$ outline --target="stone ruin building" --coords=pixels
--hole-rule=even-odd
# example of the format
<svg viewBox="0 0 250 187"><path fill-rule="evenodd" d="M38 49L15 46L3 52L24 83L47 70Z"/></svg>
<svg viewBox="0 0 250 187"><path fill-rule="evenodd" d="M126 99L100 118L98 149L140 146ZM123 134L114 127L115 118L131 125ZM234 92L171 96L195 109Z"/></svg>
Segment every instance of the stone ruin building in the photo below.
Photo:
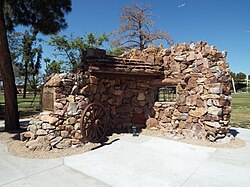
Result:
<svg viewBox="0 0 250 187"><path fill-rule="evenodd" d="M34 150L42 146L44 149L59 148L64 148L81 144L82 136L80 129L80 122L81 114L88 103L101 103L105 108L108 118L108 126L111 132L126 132L130 131L132 125L136 125L137 129L146 128L152 129L179 136L183 138L202 139L207 139L211 141L216 141L229 135L231 106L231 72L226 61L226 52L220 52L214 46L210 46L205 42L199 42L188 45L184 43L172 46L171 49L150 46L142 51L134 50L129 51L118 57L108 56L104 50L96 49L89 49L84 52L83 62L76 73L67 73L53 75L45 84L43 89L42 100L43 111L48 111L43 113L31 120L27 132L21 134L21 140L28 140L27 145L30 149Z"/></svg>

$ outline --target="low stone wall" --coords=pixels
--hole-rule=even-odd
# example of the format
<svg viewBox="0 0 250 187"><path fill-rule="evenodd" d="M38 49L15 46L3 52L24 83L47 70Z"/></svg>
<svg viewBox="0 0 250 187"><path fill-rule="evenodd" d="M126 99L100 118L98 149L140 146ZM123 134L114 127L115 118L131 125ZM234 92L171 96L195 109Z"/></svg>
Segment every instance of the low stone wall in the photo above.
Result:
<svg viewBox="0 0 250 187"><path fill-rule="evenodd" d="M73 146L77 147L86 143L82 139L80 128L80 121L81 113L88 103L89 103L88 98L83 95L78 95L78 90L75 88L79 88L76 83L77 83L77 76L72 74L55 74L44 86L43 92L49 91L50 94L53 94L52 100L46 102L53 102L51 111L45 111L31 120L27 130L27 132L21 133L20 137L22 141L28 140L26 145L29 149L33 150L42 149L49 150L53 148L67 148ZM92 80L89 76L85 79Z"/></svg>

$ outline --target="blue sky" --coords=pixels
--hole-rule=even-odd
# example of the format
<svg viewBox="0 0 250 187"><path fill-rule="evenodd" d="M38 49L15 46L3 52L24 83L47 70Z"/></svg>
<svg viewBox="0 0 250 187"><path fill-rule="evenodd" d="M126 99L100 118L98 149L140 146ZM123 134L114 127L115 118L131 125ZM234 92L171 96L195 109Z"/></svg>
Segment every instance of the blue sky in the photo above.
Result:
<svg viewBox="0 0 250 187"><path fill-rule="evenodd" d="M239 0L235 1L231 0L156 0L152 1L148 0L135 1L127 0L93 0L89 1L81 0L72 0L72 12L67 16L68 28L59 34L68 34L72 33L76 35L81 35L85 33L91 32L99 34L104 33L108 34L118 28L120 23L119 19L121 12L121 7L129 5L134 2L138 2L142 4L148 4L152 5L152 11L156 16L153 18L158 28L163 31L167 31L171 33L172 37L177 43L195 41L207 41L209 45L215 45L220 50L226 50L228 53L227 62L229 63L230 67L233 72L243 72L250 75L250 32L246 32L250 29L250 0ZM45 49L45 54L48 53L51 48ZM184 4L186 5L179 8L178 6Z"/></svg>

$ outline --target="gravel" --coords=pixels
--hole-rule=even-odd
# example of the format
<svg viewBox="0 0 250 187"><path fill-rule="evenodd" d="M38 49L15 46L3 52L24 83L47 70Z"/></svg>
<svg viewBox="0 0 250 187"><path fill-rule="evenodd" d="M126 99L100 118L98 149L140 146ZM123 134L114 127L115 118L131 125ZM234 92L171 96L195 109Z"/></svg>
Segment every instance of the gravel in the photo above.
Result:
<svg viewBox="0 0 250 187"><path fill-rule="evenodd" d="M207 140L203 140L187 139L179 139L175 137L166 136L165 132L162 132L158 130L154 130L144 129L143 130L141 134L142 134L150 136L158 137L166 139L171 140L177 141L190 144L202 146L208 147L221 148L240 148L246 146L246 142L243 140L239 138L233 138L227 143L223 143L211 142Z"/></svg>
<svg viewBox="0 0 250 187"><path fill-rule="evenodd" d="M83 146L75 148L59 149L53 149L49 151L41 151L35 150L37 151L32 151L25 147L26 143L27 142L23 142L18 139L19 135L18 133L14 133L0 132L0 142L4 142L10 154L14 155L14 156L27 158L32 159L51 159L64 157L82 153L96 149L102 146L104 146L102 144L98 143L87 143ZM117 135L119 134L113 134L113 135L109 137L109 139L104 145L108 144L118 139L123 134Z"/></svg>
<svg viewBox="0 0 250 187"><path fill-rule="evenodd" d="M69 156L82 153L96 149L104 145L97 143L88 143L81 147L64 149L53 149L49 151L32 151L25 147L26 142L23 142L19 140L19 133L14 133L0 132L0 141L5 143L10 154L14 155L14 156L27 158L32 159L51 159ZM171 138L160 131L144 129L141 133L141 134L151 136L168 139L169 140L173 140L183 142L185 143L198 145L203 146L221 148L238 148L243 147L246 145L245 141L238 138L234 138L228 143L214 143L204 140L192 140ZM119 137L123 136L123 134L118 134L114 133L112 136L108 137L110 139L104 144L109 144L119 139Z"/></svg>

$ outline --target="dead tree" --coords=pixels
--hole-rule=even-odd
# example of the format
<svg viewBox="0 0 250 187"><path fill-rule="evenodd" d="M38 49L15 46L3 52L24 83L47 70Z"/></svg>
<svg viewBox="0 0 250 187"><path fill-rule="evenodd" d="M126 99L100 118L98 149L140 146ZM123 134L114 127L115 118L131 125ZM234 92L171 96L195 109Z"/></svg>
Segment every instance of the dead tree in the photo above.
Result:
<svg viewBox="0 0 250 187"><path fill-rule="evenodd" d="M134 3L130 6L126 6L122 8L122 13L120 19L121 25L119 29L115 31L114 35L114 39L112 42L113 47L122 47L127 49L136 48L142 50L146 48L148 44L149 44L157 40L165 40L169 45L173 44L173 41L170 35L170 33L166 32L162 32L159 30L155 29L155 22L150 18L154 15L151 12L151 7L150 5L146 5L142 6L138 3Z"/></svg>

